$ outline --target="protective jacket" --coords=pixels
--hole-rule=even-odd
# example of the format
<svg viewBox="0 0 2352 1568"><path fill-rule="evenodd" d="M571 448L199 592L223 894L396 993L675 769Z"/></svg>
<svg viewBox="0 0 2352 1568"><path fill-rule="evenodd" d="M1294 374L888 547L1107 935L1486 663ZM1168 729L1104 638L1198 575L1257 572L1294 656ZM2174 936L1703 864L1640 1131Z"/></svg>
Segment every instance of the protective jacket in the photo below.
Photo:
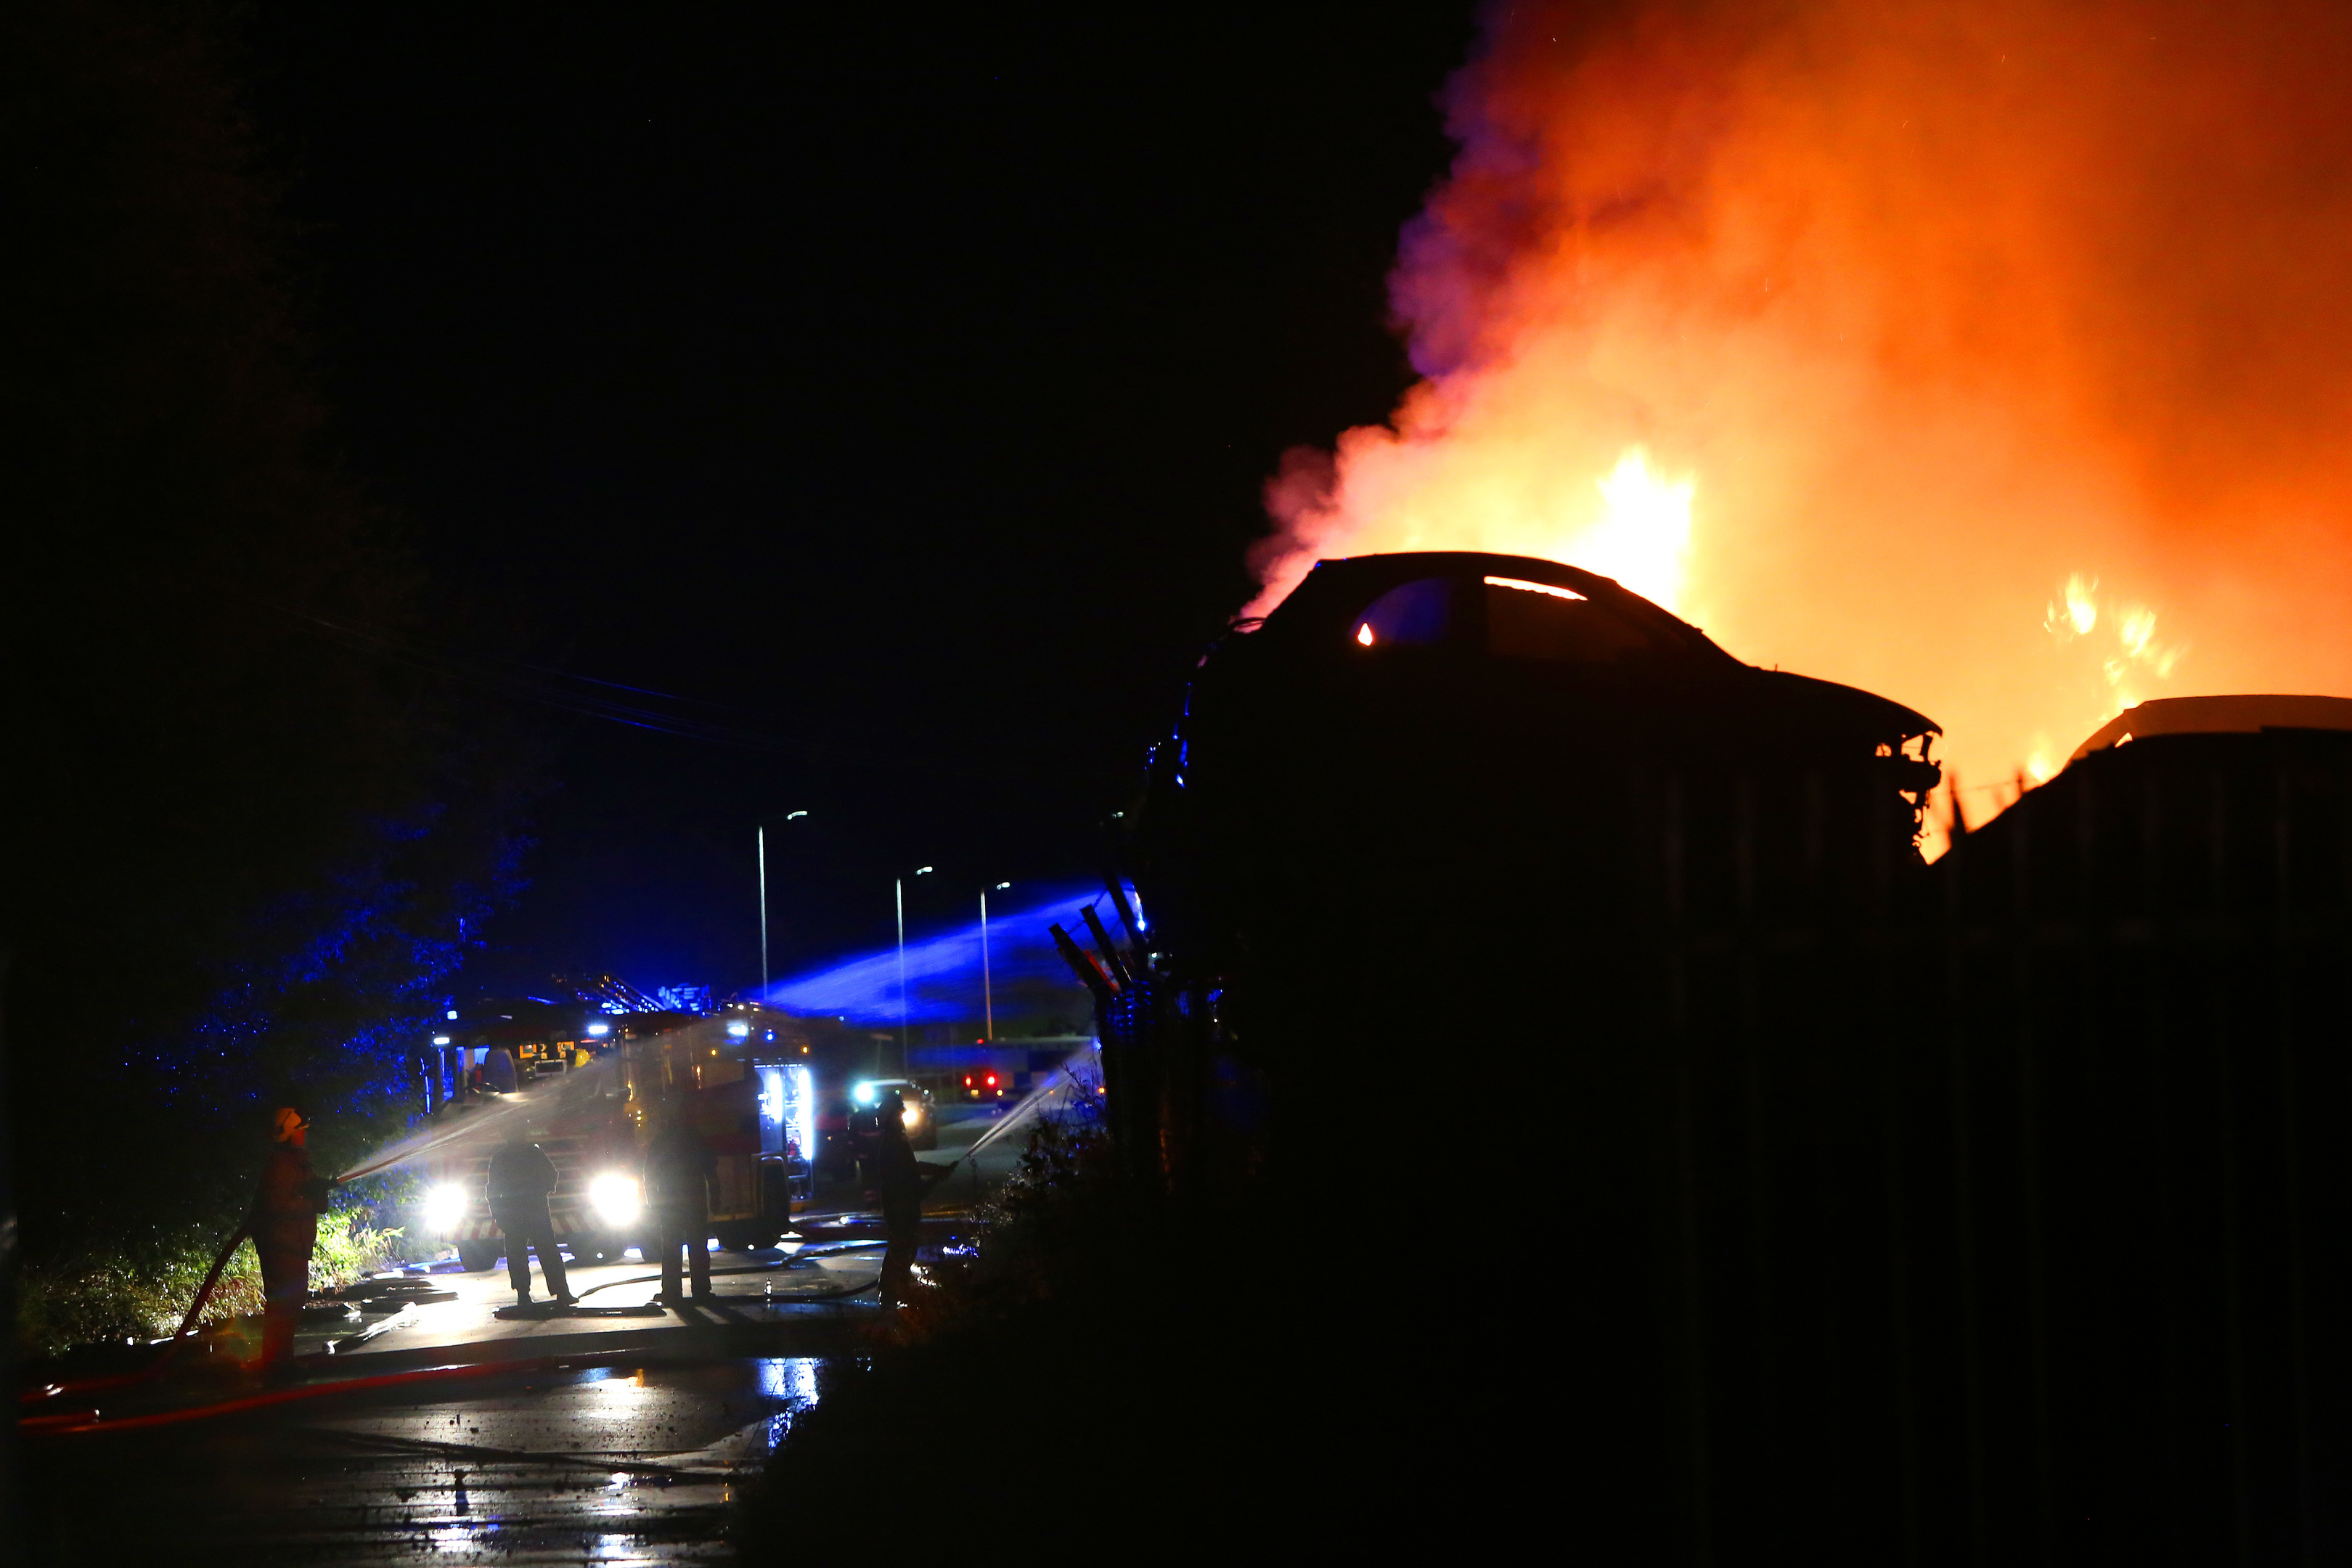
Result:
<svg viewBox="0 0 2352 1568"><path fill-rule="evenodd" d="M904 1131L885 1131L879 1141L877 1157L877 1187L883 1205L886 1226L894 1232L919 1225L922 1200L926 1186L921 1167Z"/></svg>
<svg viewBox="0 0 2352 1568"><path fill-rule="evenodd" d="M646 1169L647 1197L656 1207L677 1207L701 1212L707 1201L706 1182L716 1163L703 1142L683 1125L674 1121L657 1130L647 1147Z"/></svg>
<svg viewBox="0 0 2352 1568"><path fill-rule="evenodd" d="M317 1215L324 1210L331 1184L314 1173L307 1151L288 1142L273 1146L259 1184L247 1227L258 1253L298 1254L306 1258L315 1249Z"/></svg>
<svg viewBox="0 0 2352 1568"><path fill-rule="evenodd" d="M544 1199L557 1184L558 1173L550 1157L535 1143L514 1142L502 1146L492 1155L488 1171L488 1198L494 1210L504 1203L519 1200L527 1202Z"/></svg>

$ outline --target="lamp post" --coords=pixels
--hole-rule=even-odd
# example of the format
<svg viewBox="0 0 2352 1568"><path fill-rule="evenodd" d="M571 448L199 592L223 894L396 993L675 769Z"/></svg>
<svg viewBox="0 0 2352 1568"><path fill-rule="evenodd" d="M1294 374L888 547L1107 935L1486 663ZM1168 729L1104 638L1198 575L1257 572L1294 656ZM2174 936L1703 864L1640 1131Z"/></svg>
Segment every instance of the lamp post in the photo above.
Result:
<svg viewBox="0 0 2352 1568"><path fill-rule="evenodd" d="M992 1043L994 1037L992 1006L992 984L988 934L988 892L992 889L983 889L980 894L980 935L983 984L984 1016L984 1032L986 1039ZM1010 888L1009 881L997 883L993 890L1003 890Z"/></svg>
<svg viewBox="0 0 2352 1568"><path fill-rule="evenodd" d="M905 945L904 877L893 879L897 918L898 984L900 1021L898 1032L900 1049L899 1072L903 1077L907 1070L908 1011ZM931 873L935 868L925 865L912 874L917 877Z"/></svg>
<svg viewBox="0 0 2352 1568"><path fill-rule="evenodd" d="M770 981L769 921L766 890L764 842L765 822L756 826L756 849L758 874L760 937L761 974L761 1001L765 1005ZM784 819L787 824L809 816L808 810L803 809L789 813Z"/></svg>

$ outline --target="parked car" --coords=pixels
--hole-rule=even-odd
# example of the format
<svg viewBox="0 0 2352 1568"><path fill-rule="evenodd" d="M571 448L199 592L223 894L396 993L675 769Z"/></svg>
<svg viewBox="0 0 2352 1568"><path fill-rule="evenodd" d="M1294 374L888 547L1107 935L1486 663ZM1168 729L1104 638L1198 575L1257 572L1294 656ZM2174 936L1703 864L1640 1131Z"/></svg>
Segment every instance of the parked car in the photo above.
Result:
<svg viewBox="0 0 2352 1568"><path fill-rule="evenodd" d="M885 1114L894 1098L910 1142L916 1150L935 1150L939 1144L938 1121L933 1094L911 1080L903 1079L880 1079L857 1081L851 1090L853 1116Z"/></svg>

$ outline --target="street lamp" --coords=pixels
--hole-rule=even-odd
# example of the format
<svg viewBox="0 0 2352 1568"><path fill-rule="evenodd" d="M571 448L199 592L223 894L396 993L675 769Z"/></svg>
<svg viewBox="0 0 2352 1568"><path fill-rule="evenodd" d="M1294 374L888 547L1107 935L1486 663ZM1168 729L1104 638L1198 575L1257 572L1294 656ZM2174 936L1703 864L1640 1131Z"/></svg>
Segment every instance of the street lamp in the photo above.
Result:
<svg viewBox="0 0 2352 1568"><path fill-rule="evenodd" d="M761 1002L765 1005L770 983L769 945L769 926L765 879L764 835L766 824L762 823L756 827L756 845L758 874L760 932L761 975ZM809 816L809 811L803 809L789 813L783 819L787 824Z"/></svg>
<svg viewBox="0 0 2352 1568"><path fill-rule="evenodd" d="M983 975L984 1028L986 1040L992 1042L994 1037L992 1009L992 987L988 935L988 892L992 889L983 889L980 894L980 940ZM1004 890L1010 888L1009 880L993 885L995 890Z"/></svg>
<svg viewBox="0 0 2352 1568"><path fill-rule="evenodd" d="M894 879L898 940L898 984L900 1017L899 1033L900 1054L899 1069L902 1076L907 1072L908 1012L905 946L904 890L904 877ZM929 865L916 869L913 875L918 877L931 873L935 868Z"/></svg>

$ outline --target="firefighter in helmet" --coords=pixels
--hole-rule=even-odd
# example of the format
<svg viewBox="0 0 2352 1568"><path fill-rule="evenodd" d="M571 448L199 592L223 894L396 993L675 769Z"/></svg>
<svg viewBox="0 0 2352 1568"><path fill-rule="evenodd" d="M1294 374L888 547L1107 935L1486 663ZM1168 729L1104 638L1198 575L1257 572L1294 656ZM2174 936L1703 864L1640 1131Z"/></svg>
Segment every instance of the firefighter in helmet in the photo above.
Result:
<svg viewBox="0 0 2352 1568"><path fill-rule="evenodd" d="M308 1292L310 1262L316 1245L317 1216L324 1210L332 1184L314 1172L306 1147L309 1121L293 1107L278 1110L273 1121L273 1146L262 1173L247 1227L258 1256L265 1295L265 1317L260 1367L266 1376L286 1373L296 1324Z"/></svg>

